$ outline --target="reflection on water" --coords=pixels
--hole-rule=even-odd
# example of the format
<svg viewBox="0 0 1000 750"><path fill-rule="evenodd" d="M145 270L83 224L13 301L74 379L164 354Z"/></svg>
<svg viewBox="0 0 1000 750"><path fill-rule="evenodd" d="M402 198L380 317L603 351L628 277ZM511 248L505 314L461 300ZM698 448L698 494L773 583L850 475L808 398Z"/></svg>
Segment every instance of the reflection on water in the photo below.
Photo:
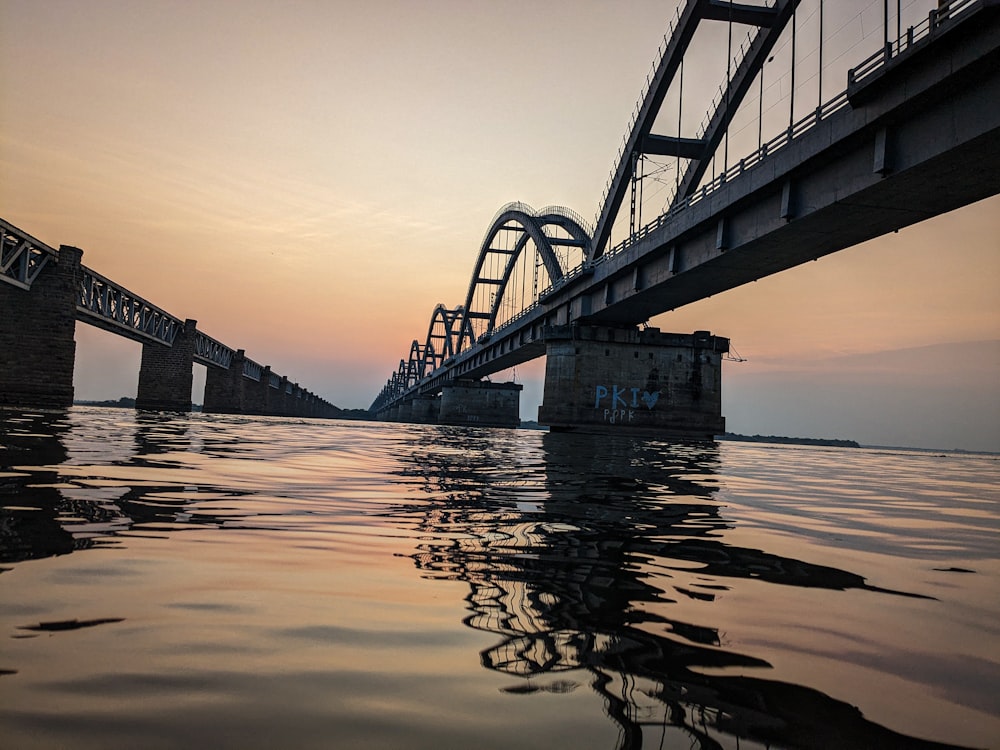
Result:
<svg viewBox="0 0 1000 750"><path fill-rule="evenodd" d="M920 748L954 747L901 735L865 720L859 709L808 688L760 678L706 674L701 670L726 667L767 668L768 662L723 648L719 631L711 626L678 621L649 611L644 603L669 604L673 595L711 601L729 585L705 582L662 589L659 582L672 579L670 571L696 570L703 579L754 578L777 584L841 590L851 588L877 590L855 573L723 543L721 532L729 526L716 503L709 502L719 461L717 445L655 443L624 438L545 434L542 466L520 466L506 479L499 467L509 467L511 456L495 456L487 437L476 446L466 434L455 434L452 443L429 440L409 457L440 502L420 507L416 529L437 539L423 545L413 559L430 576L458 579L470 584L468 626L500 635L500 642L480 654L484 667L523 678L588 673L588 684L605 698L608 714L621 726L621 748L642 748L644 729L659 740L668 726L682 730L693 748L721 747L708 730L781 747L812 748L839 747ZM515 684L509 692L576 689L577 678Z"/></svg>
<svg viewBox="0 0 1000 750"><path fill-rule="evenodd" d="M24 747L71 743L80 747L195 744L223 746L337 746L919 748L987 746L1000 726L996 531L999 527L996 459L664 442L566 434L73 409L67 414L0 413L0 596L0 636L17 647L0 649L0 721ZM599 732L594 707L602 707L607 734ZM155 717L142 696L156 696Z"/></svg>
<svg viewBox="0 0 1000 750"><path fill-rule="evenodd" d="M76 548L73 538L55 519L68 510L68 505L55 485L57 475L55 469L26 473L10 471L11 466L34 467L53 467L64 462L67 456L64 440L70 425L66 414L25 414L0 412L0 562L10 562L67 553Z"/></svg>

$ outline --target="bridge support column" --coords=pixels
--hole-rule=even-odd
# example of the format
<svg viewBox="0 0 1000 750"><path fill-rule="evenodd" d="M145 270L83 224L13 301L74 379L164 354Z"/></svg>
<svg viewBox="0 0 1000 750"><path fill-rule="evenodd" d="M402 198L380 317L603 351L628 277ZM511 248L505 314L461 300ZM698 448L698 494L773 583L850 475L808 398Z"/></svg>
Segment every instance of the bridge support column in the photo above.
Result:
<svg viewBox="0 0 1000 750"><path fill-rule="evenodd" d="M136 402L136 408L142 410L175 411L190 412L196 330L196 321L188 319L170 347L152 342L143 344Z"/></svg>
<svg viewBox="0 0 1000 750"><path fill-rule="evenodd" d="M420 424L438 424L441 405L441 399L433 396L418 396L413 399L411 406L410 421Z"/></svg>
<svg viewBox="0 0 1000 750"><path fill-rule="evenodd" d="M398 406L396 414L395 421L405 423L409 423L413 421L412 416L412 410L413 400L403 400Z"/></svg>
<svg viewBox="0 0 1000 750"><path fill-rule="evenodd" d="M539 422L554 431L613 432L677 438L708 439L725 431L725 421L721 414L721 358L729 349L729 340L700 331L690 335L663 333L656 329L623 329L573 325L546 329L546 368L543 402L539 409Z"/></svg>
<svg viewBox="0 0 1000 750"><path fill-rule="evenodd" d="M58 262L49 261L28 290L0 282L0 406L44 408L62 408L70 406L73 400L73 376L75 356L75 319L78 290L77 282L83 250L68 246L60 246Z"/></svg>
<svg viewBox="0 0 1000 750"><path fill-rule="evenodd" d="M267 413L267 403L271 370L268 365L262 368L260 381L249 380L244 387L244 398L243 403L244 409L244 413L255 415L263 415Z"/></svg>
<svg viewBox="0 0 1000 750"><path fill-rule="evenodd" d="M207 366L203 411L207 413L240 414L245 413L244 401L245 383L246 379L243 375L243 365L245 358L245 350L240 349L236 352L232 358L229 369Z"/></svg>
<svg viewBox="0 0 1000 750"><path fill-rule="evenodd" d="M519 408L519 395L524 386L513 383L494 383L483 381L463 381L459 380L443 387L440 402L439 420L440 424L498 427L516 427L520 425Z"/></svg>
<svg viewBox="0 0 1000 750"><path fill-rule="evenodd" d="M269 403L269 414L276 416L286 416L289 414L288 407L288 390L289 382L287 376L281 376L279 382L277 392L271 391L271 400Z"/></svg>
<svg viewBox="0 0 1000 750"><path fill-rule="evenodd" d="M260 376L260 382L253 390L254 396L251 400L252 414L271 414L271 402L275 399L271 394L277 394L277 391L271 387L271 368L269 364L263 371Z"/></svg>

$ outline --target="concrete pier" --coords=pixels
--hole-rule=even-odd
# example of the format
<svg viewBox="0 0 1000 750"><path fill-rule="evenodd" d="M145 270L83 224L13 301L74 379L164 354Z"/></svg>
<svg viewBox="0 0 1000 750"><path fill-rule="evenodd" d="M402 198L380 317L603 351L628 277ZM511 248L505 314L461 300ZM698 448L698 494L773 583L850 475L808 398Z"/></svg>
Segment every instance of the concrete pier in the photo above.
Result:
<svg viewBox="0 0 1000 750"><path fill-rule="evenodd" d="M196 329L196 321L188 319L170 347L154 342L143 343L135 408L142 410L177 411L190 412Z"/></svg>
<svg viewBox="0 0 1000 750"><path fill-rule="evenodd" d="M410 417L412 422L426 424L433 424L438 423L440 417L441 399L433 396L418 396L413 399L411 405Z"/></svg>
<svg viewBox="0 0 1000 750"><path fill-rule="evenodd" d="M543 398L538 421L554 431L617 432L676 438L708 439L725 431L725 421L721 414L721 358L729 349L729 340L701 331L690 334L661 333L658 329L619 328L571 325L550 328L546 332L546 369Z"/></svg>
<svg viewBox="0 0 1000 750"><path fill-rule="evenodd" d="M57 260L51 257L30 288L24 289L4 284L0 294L0 405L39 408L62 408L70 406L73 400L73 373L76 347L75 338L77 282L83 251L75 247L61 246Z"/></svg>
<svg viewBox="0 0 1000 750"><path fill-rule="evenodd" d="M440 424L498 427L516 427L520 425L519 408L519 395L524 386L513 383L495 383L484 381L463 381L459 380L442 388L438 420Z"/></svg>
<svg viewBox="0 0 1000 750"><path fill-rule="evenodd" d="M241 349L234 354L228 369L213 367L207 367L204 395L203 413L237 414L249 413L246 408L246 393L252 387L259 387L259 382L247 379L243 374L243 366L245 359L245 351Z"/></svg>

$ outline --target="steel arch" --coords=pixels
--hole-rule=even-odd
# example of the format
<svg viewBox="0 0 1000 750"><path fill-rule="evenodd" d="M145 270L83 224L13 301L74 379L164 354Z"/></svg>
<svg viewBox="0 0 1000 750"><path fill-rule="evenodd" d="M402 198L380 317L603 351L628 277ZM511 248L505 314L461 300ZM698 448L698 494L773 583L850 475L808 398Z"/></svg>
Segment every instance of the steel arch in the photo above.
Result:
<svg viewBox="0 0 1000 750"><path fill-rule="evenodd" d="M732 117L801 0L776 0L766 6L727 2L723 0L687 0L662 48L646 90L635 110L599 211L587 262L593 262L601 257L609 245L611 232L620 211L629 185L634 178L636 159L645 154L676 156L689 160L680 188L674 197L673 205L677 205L695 191L724 135ZM653 134L652 129L668 91L681 68L684 56L701 20L727 22L758 27L757 31L731 79L726 83L704 134L697 139Z"/></svg>
<svg viewBox="0 0 1000 750"><path fill-rule="evenodd" d="M582 248L586 256L590 246L590 236L579 217L566 208L551 206L537 212L525 203L510 203L503 207L495 216L482 242L469 284L465 304L461 307L462 315L455 353L459 352L474 344L472 320L478 318L487 320L486 334L494 330L499 309L515 266L529 240L533 241L552 284L562 279L568 269L563 268L552 245L574 245ZM484 266L491 253L498 253L507 256L501 279L487 279L482 276ZM491 246L501 231L509 231L511 222L520 227L522 233L512 249L500 250ZM476 290L487 284L497 287L489 310L474 310ZM572 236L571 240L550 237L545 231L546 226L560 226Z"/></svg>
<svg viewBox="0 0 1000 750"><path fill-rule="evenodd" d="M426 346L421 344L415 338L412 342L406 372L406 387L408 388L415 384L424 377L426 365Z"/></svg>
<svg viewBox="0 0 1000 750"><path fill-rule="evenodd" d="M439 303L433 311L425 342L425 359L430 363L430 372L442 365L444 361L456 354L456 338L457 334L454 328L456 320L460 319L463 310L461 306L451 309Z"/></svg>

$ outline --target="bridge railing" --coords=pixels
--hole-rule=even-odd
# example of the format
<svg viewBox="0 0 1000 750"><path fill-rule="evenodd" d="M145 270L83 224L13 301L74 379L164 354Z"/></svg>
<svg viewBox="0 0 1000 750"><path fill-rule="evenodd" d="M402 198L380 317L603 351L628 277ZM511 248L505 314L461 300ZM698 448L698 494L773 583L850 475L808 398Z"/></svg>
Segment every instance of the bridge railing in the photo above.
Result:
<svg viewBox="0 0 1000 750"><path fill-rule="evenodd" d="M984 0L951 0L929 11L927 18L917 25L909 27L904 34L894 41L890 40L880 49L851 69L848 74L848 88L852 88L890 62L894 58L918 42L932 35L937 28L962 16L966 13L983 6Z"/></svg>
<svg viewBox="0 0 1000 750"><path fill-rule="evenodd" d="M32 283L49 260L57 261L58 255L57 251L0 218L0 280L24 289L29 289Z"/></svg>
<svg viewBox="0 0 1000 750"><path fill-rule="evenodd" d="M579 213L567 207L559 205L550 205L538 210L535 215L540 217L550 215L560 216L568 218L582 228L592 237L595 230L593 223L584 219Z"/></svg>
<svg viewBox="0 0 1000 750"><path fill-rule="evenodd" d="M550 294L565 286L573 280L582 275L589 268L586 264L582 262L571 269L565 271L563 277L553 282L538 293L538 301L543 301Z"/></svg>
<svg viewBox="0 0 1000 750"><path fill-rule="evenodd" d="M840 93L793 124L705 184L690 196L642 227L595 260L595 265L621 252L659 228L677 214L707 197L733 179L758 164L764 159L814 127L820 122L848 105L848 89ZM983 5L984 0L952 0L931 12L921 24L910 28L897 40L864 60L848 72L849 85L854 85L877 70L914 43L927 36L946 21L951 21ZM540 298L565 285L585 271L582 264L564 275L563 279L539 293Z"/></svg>
<svg viewBox="0 0 1000 750"><path fill-rule="evenodd" d="M171 346L183 325L182 321L114 282L86 267L81 267L81 276L78 290L77 311L99 327L106 328L140 341L149 339Z"/></svg>
<svg viewBox="0 0 1000 750"><path fill-rule="evenodd" d="M505 213L509 211L518 211L534 217L535 213L534 208L528 204L520 201L512 201L502 206L494 215L487 226L483 239L480 244L480 248L489 241L492 233L491 230L498 219Z"/></svg>

